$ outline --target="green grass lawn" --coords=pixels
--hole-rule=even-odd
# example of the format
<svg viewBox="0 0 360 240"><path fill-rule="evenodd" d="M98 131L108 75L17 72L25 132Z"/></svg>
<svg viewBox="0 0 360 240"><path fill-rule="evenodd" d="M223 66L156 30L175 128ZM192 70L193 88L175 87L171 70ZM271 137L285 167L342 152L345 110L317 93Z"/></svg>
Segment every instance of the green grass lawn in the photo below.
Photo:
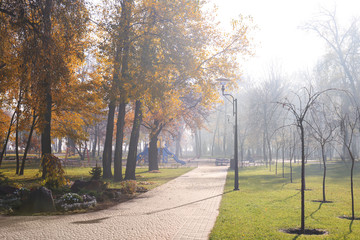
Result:
<svg viewBox="0 0 360 240"><path fill-rule="evenodd" d="M150 190L188 172L194 168L168 168L160 169L160 173L149 173L147 168L136 168L136 176L138 185L143 186ZM15 174L15 161L5 161L2 165L0 172L4 173L5 176L11 179L11 181L17 183L18 186L29 187L36 185L38 185L41 179L35 175L39 172L39 162L35 162L27 163L23 176L19 176ZM89 180L91 177L89 173L92 167L70 167L64 168L65 172L66 178L72 181L78 179L85 180ZM121 184L118 182L114 182L110 180L104 180L110 183L109 188L120 188ZM147 185L141 184L146 182L151 184ZM123 168L123 173L125 173L125 168Z"/></svg>
<svg viewBox="0 0 360 240"><path fill-rule="evenodd" d="M294 170L294 183L290 183L288 173L285 179L280 174L277 176L264 167L252 167L239 170L239 183L240 191L233 191L234 179L234 171L229 171L223 197L220 207L220 213L209 239L360 239L360 220L354 221L338 218L343 215L351 215L351 205L349 168L342 163L337 165L333 164L328 166L327 181L327 200L334 203L326 203L312 202L312 200L322 200L322 171L317 164L306 165L306 188L311 190L305 192L305 219L306 228L314 228L327 230L330 234L322 236L289 235L278 230L283 229L300 227L300 169L297 164ZM360 218L360 172L354 177L355 211Z"/></svg>

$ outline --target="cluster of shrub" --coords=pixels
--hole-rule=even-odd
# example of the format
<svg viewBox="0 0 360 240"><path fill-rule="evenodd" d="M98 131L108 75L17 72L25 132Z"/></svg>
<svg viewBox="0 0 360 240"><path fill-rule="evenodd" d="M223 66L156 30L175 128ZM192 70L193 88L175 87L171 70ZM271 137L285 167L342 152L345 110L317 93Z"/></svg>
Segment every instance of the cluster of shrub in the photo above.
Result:
<svg viewBox="0 0 360 240"><path fill-rule="evenodd" d="M43 212L53 212L58 211L65 212L96 207L96 203L109 199L116 199L120 198L121 194L133 194L137 192L143 192L148 191L144 188L138 187L136 181L125 181L121 183L121 189L108 189L108 184L100 180L102 171L101 167L97 166L93 167L89 173L91 177L90 181L77 180L73 183L65 179L64 172L61 168L61 165L52 164L47 167L47 177L41 182L41 186L37 186L30 189L17 186L8 179L5 175L0 172L0 213L14 214L12 213L29 214ZM56 163L58 159L51 159Z"/></svg>

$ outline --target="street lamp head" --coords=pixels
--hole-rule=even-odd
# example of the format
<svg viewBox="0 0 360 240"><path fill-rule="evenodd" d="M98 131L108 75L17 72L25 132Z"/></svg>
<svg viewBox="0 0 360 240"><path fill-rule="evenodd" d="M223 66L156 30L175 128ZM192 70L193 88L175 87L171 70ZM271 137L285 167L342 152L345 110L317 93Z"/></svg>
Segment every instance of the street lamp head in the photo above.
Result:
<svg viewBox="0 0 360 240"><path fill-rule="evenodd" d="M227 78L219 78L215 80L218 82L220 82L221 85L225 85L229 82L231 82L231 80Z"/></svg>
<svg viewBox="0 0 360 240"><path fill-rule="evenodd" d="M232 80L225 78L219 78L215 80L221 83L219 84L223 87L221 87L222 93L223 95L225 90L225 85Z"/></svg>

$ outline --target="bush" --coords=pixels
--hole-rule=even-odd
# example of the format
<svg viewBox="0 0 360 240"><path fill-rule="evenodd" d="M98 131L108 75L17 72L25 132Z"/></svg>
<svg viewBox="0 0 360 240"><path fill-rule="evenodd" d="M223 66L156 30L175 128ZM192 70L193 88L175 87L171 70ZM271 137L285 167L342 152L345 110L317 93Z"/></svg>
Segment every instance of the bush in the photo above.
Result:
<svg viewBox="0 0 360 240"><path fill-rule="evenodd" d="M41 168L39 172L42 174L43 173L43 169L45 169L46 175L43 184L46 187L50 189L57 189L62 187L66 185L67 181L65 177L65 172L62 166L61 161L60 159L55 156L51 154L45 154L42 158L42 164L43 168Z"/></svg>
<svg viewBox="0 0 360 240"><path fill-rule="evenodd" d="M65 194L60 198L61 202L68 204L81 203L85 201L83 199L79 194L75 193L67 193Z"/></svg>
<svg viewBox="0 0 360 240"><path fill-rule="evenodd" d="M102 174L102 170L101 167L99 167L96 163L96 166L91 169L89 173L92 177L91 176L91 180L100 180Z"/></svg>
<svg viewBox="0 0 360 240"><path fill-rule="evenodd" d="M128 194L132 194L136 193L137 187L137 182L134 180L127 180L129 181L125 181L121 182L122 189L121 187L122 194L123 193Z"/></svg>
<svg viewBox="0 0 360 240"><path fill-rule="evenodd" d="M8 185L9 183L9 178L4 175L4 173L0 172L0 185Z"/></svg>

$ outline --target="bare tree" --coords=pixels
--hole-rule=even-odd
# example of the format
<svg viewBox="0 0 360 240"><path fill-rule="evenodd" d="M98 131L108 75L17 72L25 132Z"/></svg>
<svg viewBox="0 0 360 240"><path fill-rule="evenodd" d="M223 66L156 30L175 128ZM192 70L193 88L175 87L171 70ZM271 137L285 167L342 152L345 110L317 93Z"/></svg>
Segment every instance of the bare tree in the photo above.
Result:
<svg viewBox="0 0 360 240"><path fill-rule="evenodd" d="M338 126L335 122L333 118L330 117L332 112L330 108L323 103L310 111L310 115L311 123L309 123L311 130L311 136L319 143L321 151L321 156L323 164L323 197L322 202L326 204L326 193L325 189L326 179L326 169L327 171L326 161L327 157L325 151L327 143L328 145L334 138L334 133Z"/></svg>
<svg viewBox="0 0 360 240"><path fill-rule="evenodd" d="M354 152L352 147L353 145L353 141L358 133L359 126L360 120L360 109L358 104L354 104L354 100L352 105L349 109L350 111L345 112L338 109L342 109L338 107L336 112L340 123L340 142L345 146L347 150L351 160L350 177L351 192L352 210L352 214L351 219L354 220L355 218L355 212L353 181L353 176L355 165L355 157Z"/></svg>
<svg viewBox="0 0 360 240"><path fill-rule="evenodd" d="M304 28L317 34L325 42L328 47L328 52L317 66L317 75L321 78L321 82L320 86L333 87L344 89L352 93L356 100L359 101L359 83L360 43L359 18L353 18L352 20L347 26L341 25L337 18L336 9L332 10L323 9L316 19L305 25ZM348 145L348 134L346 131L349 129L344 129L344 140L341 157L344 161L351 158L348 153L346 145ZM348 111L347 107L351 105L348 98L345 98L342 107L344 112Z"/></svg>
<svg viewBox="0 0 360 240"><path fill-rule="evenodd" d="M335 64L340 66L343 75L342 79L342 86L344 86L352 92L355 96L358 94L357 73L357 69L354 64L360 56L359 54L360 46L359 36L360 34L358 27L358 19L354 19L347 28L342 28L336 18L336 10L332 11L324 9L320 16L320 18L309 23L305 27L305 29L312 31L318 34L319 37L323 39L330 48L331 52L330 52L336 59Z"/></svg>
<svg viewBox="0 0 360 240"><path fill-rule="evenodd" d="M303 88L297 93L293 93L294 97L291 101L286 97L282 102L277 102L280 104L291 113L295 121L294 125L298 128L300 132L301 148L301 226L300 230L303 234L305 231L305 129L306 119L307 115L312 107L315 103L319 96L328 90L323 91L319 92L314 92L312 88Z"/></svg>

